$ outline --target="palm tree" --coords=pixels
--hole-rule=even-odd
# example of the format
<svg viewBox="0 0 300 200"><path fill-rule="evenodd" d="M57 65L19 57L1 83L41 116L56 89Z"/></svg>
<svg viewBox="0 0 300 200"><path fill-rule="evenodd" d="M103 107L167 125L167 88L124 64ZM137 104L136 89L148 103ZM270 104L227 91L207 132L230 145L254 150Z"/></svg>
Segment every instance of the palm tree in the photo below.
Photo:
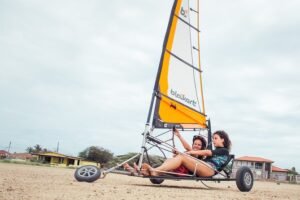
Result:
<svg viewBox="0 0 300 200"><path fill-rule="evenodd" d="M42 149L41 145L37 144L34 146L34 152L37 153L42 151Z"/></svg>

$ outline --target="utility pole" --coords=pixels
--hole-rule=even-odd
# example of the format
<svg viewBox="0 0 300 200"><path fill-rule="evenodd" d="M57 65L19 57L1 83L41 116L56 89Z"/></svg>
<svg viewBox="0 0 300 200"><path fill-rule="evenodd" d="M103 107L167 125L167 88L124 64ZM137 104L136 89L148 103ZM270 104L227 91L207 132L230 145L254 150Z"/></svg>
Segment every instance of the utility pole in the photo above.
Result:
<svg viewBox="0 0 300 200"><path fill-rule="evenodd" d="M8 149L8 153L10 153L11 144L11 140L9 143Z"/></svg>
<svg viewBox="0 0 300 200"><path fill-rule="evenodd" d="M58 153L59 151L59 142L58 140L56 152Z"/></svg>
<svg viewBox="0 0 300 200"><path fill-rule="evenodd" d="M11 144L11 140L9 143L8 149L7 158L11 157L10 156L10 152Z"/></svg>

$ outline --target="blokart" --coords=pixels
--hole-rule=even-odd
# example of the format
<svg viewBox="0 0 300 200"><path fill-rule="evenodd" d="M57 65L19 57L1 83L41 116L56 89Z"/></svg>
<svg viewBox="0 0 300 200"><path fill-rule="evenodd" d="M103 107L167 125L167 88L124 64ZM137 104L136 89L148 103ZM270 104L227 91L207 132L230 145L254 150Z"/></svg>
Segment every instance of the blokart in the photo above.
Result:
<svg viewBox="0 0 300 200"><path fill-rule="evenodd" d="M150 105L147 119L145 129L142 134L142 138L141 152L109 169L101 170L95 166L83 166L76 169L75 174L76 180L80 181L91 182L104 178L110 173L116 173L144 178L148 178L153 184L162 184L164 180L188 180L201 181L204 185L203 181L235 181L239 190L246 193L252 189L254 181L253 175L250 169L244 166L239 168L233 179L232 172L234 160L234 155L230 155L219 171L215 171L215 175L211 177L199 177L195 174L183 174L172 172L163 172L164 175L154 177L150 176L142 176L138 171L133 173L119 169L126 163L137 159L137 168L141 168L142 163L146 162L153 166L153 163L149 155L152 150L158 151L166 158L166 153L171 153L175 148L174 135L172 129L175 128L189 134L198 134L205 137L208 145L207 148L213 150L212 141L211 124L205 112L202 79L202 72L200 58L200 41L199 18L199 0L175 0L171 12L168 26L165 37L160 61Z"/></svg>

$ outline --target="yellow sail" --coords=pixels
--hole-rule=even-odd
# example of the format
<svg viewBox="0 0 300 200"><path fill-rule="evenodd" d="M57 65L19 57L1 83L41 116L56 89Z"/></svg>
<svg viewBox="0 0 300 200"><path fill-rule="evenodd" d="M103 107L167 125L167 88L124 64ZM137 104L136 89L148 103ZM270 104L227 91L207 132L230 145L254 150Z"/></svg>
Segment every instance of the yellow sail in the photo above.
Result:
<svg viewBox="0 0 300 200"><path fill-rule="evenodd" d="M155 128L171 128L175 126L185 128L202 128L206 127L206 119L202 86L201 68L200 61L199 24L199 4L198 0L175 0L171 14L168 29L165 38L164 45L159 68L155 88L157 98L154 111L153 124Z"/></svg>

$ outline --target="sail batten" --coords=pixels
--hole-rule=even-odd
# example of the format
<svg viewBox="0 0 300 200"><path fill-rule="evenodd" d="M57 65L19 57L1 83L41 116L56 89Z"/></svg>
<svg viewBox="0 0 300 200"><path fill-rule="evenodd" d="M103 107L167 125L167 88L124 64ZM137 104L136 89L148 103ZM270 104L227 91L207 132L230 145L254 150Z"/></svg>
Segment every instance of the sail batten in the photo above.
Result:
<svg viewBox="0 0 300 200"><path fill-rule="evenodd" d="M159 96L156 100L154 109L153 122L153 126L156 128L186 127L206 127L206 117L204 109L201 74L200 64L199 21L199 8L195 9L198 4L198 0L175 0L170 18L168 29L165 37L164 46L162 52L161 59L155 86L155 90Z"/></svg>
<svg viewBox="0 0 300 200"><path fill-rule="evenodd" d="M201 31L189 23L184 20L180 17L176 15L173 16L175 16L179 19L184 23L194 29L195 31L199 32Z"/></svg>
<svg viewBox="0 0 300 200"><path fill-rule="evenodd" d="M167 52L171 55L179 60L188 66L201 73L202 71L198 68L197 67L192 65L193 64L188 63L183 59L178 56L167 50L165 51Z"/></svg>

